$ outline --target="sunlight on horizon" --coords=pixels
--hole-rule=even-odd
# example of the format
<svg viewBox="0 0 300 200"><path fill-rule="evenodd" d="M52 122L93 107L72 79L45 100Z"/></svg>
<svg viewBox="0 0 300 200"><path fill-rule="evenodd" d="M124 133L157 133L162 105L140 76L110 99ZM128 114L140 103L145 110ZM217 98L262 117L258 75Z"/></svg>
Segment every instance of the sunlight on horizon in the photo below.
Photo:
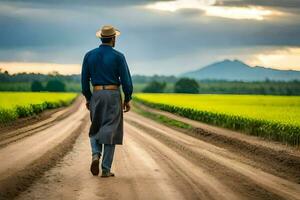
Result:
<svg viewBox="0 0 300 200"><path fill-rule="evenodd" d="M222 59L238 59L242 61L251 66L262 66L268 68L278 69L285 70L296 70L300 71L300 47L280 47L268 50L263 50L260 52L244 55L242 55L239 57L227 55L227 57ZM0 62L0 69L2 69L2 72L6 70L11 74L22 72L30 73L31 72L47 74L47 73L55 71L59 72L61 74L81 74L81 63L77 64L69 64L47 63L21 62ZM210 64L214 62L223 61L221 59L217 59L206 64ZM173 73L176 74L175 70ZM198 66L203 67L204 66Z"/></svg>
<svg viewBox="0 0 300 200"><path fill-rule="evenodd" d="M47 63L27 62L0 62L0 68L3 71L7 70L10 74L18 73L21 72L25 72L30 73L30 72L46 74L50 72L56 71L60 73L61 74L80 74L81 72L81 65L79 64L67 64Z"/></svg>
<svg viewBox="0 0 300 200"><path fill-rule="evenodd" d="M267 17L273 16L282 15L282 13L278 11L263 8L263 7L254 6L248 7L239 7L217 6L213 5L217 2L214 0L176 0L174 1L162 1L146 5L146 9L151 9L164 11L175 12L181 9L197 9L205 12L205 15L210 16L226 18L235 19L242 19L259 20L263 20Z"/></svg>
<svg viewBox="0 0 300 200"><path fill-rule="evenodd" d="M257 65L267 67L271 67L276 69L291 70L299 70L300 72L300 48L292 47L288 47L290 48L285 48L272 50L268 52L266 52L260 53L254 56L254 58L246 62L252 65Z"/></svg>

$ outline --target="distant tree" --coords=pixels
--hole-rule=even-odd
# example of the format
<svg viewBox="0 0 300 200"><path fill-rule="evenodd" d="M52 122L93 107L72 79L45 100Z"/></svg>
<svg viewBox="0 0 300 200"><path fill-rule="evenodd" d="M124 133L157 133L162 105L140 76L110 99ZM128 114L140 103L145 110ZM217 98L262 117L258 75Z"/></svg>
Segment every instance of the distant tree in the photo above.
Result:
<svg viewBox="0 0 300 200"><path fill-rule="evenodd" d="M44 88L41 82L39 81L33 81L31 85L31 91L38 92L45 90L44 89Z"/></svg>
<svg viewBox="0 0 300 200"><path fill-rule="evenodd" d="M45 91L58 92L66 91L66 86L64 82L60 80L56 79L52 79L54 80L50 80L48 81L45 89L47 90Z"/></svg>
<svg viewBox="0 0 300 200"><path fill-rule="evenodd" d="M166 86L166 83L164 82L153 81L149 83L142 91L148 93L163 93Z"/></svg>
<svg viewBox="0 0 300 200"><path fill-rule="evenodd" d="M186 78L182 78L176 82L174 88L174 92L177 93L199 93L199 86L197 81L193 79Z"/></svg>
<svg viewBox="0 0 300 200"><path fill-rule="evenodd" d="M47 74L50 76L59 76L61 74L57 71L52 71Z"/></svg>

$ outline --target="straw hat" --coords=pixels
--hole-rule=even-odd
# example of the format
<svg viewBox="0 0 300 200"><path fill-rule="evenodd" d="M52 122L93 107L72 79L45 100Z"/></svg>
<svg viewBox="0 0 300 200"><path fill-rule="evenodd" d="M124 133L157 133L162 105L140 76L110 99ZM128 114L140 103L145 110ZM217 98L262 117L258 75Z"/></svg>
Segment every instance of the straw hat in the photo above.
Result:
<svg viewBox="0 0 300 200"><path fill-rule="evenodd" d="M110 38L115 36L119 36L120 35L120 31L113 27L114 26L108 25L106 25L104 26L96 32L96 37L101 38Z"/></svg>

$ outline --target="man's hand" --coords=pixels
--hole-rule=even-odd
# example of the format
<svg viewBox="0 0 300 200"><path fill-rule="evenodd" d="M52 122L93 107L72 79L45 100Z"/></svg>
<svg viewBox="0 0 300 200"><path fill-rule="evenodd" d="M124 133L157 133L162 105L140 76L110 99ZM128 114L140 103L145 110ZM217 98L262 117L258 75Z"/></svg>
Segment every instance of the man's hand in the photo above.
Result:
<svg viewBox="0 0 300 200"><path fill-rule="evenodd" d="M90 102L86 102L86 107L89 111L89 108Z"/></svg>
<svg viewBox="0 0 300 200"><path fill-rule="evenodd" d="M123 110L124 112L128 112L130 110L131 106L130 107L130 102L124 102L123 105Z"/></svg>

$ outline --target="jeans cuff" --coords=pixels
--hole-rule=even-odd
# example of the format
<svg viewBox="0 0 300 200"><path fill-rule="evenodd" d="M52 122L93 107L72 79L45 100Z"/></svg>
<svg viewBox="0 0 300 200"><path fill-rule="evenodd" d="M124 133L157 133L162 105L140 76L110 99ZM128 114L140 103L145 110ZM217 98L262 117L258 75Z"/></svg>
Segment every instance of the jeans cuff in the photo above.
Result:
<svg viewBox="0 0 300 200"><path fill-rule="evenodd" d="M99 155L97 156L101 157L101 153L93 153L92 156Z"/></svg>

